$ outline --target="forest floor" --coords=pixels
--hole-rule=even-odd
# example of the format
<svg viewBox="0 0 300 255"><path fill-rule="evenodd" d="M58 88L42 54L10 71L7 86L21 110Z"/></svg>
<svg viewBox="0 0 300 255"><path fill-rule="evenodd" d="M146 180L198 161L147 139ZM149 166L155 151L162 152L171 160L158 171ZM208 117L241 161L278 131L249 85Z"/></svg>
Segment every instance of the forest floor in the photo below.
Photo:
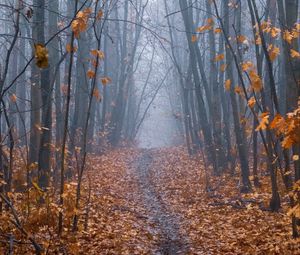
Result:
<svg viewBox="0 0 300 255"><path fill-rule="evenodd" d="M283 209L278 213L273 213L267 210L270 196L269 176L262 177L262 188L254 189L250 194L239 194L239 178L226 175L219 177L210 177L210 191L206 190L206 176L204 164L197 156L191 160L182 148L165 148L167 149L138 150L132 149L115 151L101 158L92 168L96 169L90 172L94 183L93 194L94 204L89 225L90 230L81 240L80 249L83 255L88 250L92 254L206 254L300 254L300 240L291 239L290 218L287 214L288 204L288 196L282 193L282 199Z"/></svg>
<svg viewBox="0 0 300 255"><path fill-rule="evenodd" d="M291 235L290 218L287 214L288 208L288 197L280 184L283 209L278 213L273 213L267 210L270 193L269 177L264 172L260 171L262 186L247 194L240 194L239 189L239 174L233 177L229 174L225 174L219 177L209 176L209 189L207 189L206 175L207 169L200 156L190 158L183 147L159 149L120 149L109 152L101 156L89 156L83 187L82 207L78 234L76 235L71 231L74 195L76 183L72 182L66 185L64 216L64 235L60 238L56 237L57 229L57 209L56 202L50 203L48 211L53 211L53 223L51 223L51 217L47 216L48 227L42 224L46 220L42 210L35 209L31 204L31 217L21 217L25 229L49 250L47 254L126 254L130 255L139 254L153 255L198 254L208 255L213 254L278 254L283 255L300 254L300 240L292 239ZM15 247L17 254L34 254L28 247L19 245ZM14 202L18 211L22 210L24 203L22 198ZM8 224L4 214L0 220L0 228ZM21 239L14 229L14 238ZM0 255L2 250L0 242Z"/></svg>

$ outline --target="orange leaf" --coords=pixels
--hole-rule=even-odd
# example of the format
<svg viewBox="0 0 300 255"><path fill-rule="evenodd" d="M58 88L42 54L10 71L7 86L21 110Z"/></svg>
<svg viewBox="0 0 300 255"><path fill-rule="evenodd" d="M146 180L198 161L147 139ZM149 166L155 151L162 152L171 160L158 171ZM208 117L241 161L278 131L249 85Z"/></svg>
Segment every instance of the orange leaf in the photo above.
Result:
<svg viewBox="0 0 300 255"><path fill-rule="evenodd" d="M255 92L260 92L263 86L262 87L262 83L261 79L257 73L253 70L251 70L249 74L250 78L251 84L252 87Z"/></svg>
<svg viewBox="0 0 300 255"><path fill-rule="evenodd" d="M220 70L223 72L225 72L226 69L228 65L227 64L223 64L220 66Z"/></svg>
<svg viewBox="0 0 300 255"><path fill-rule="evenodd" d="M197 41L198 39L196 35L192 35L191 39L192 43L198 42Z"/></svg>
<svg viewBox="0 0 300 255"><path fill-rule="evenodd" d="M283 39L289 43L290 44L291 44L293 39L294 39L292 33L291 33L287 30L285 30L283 34Z"/></svg>
<svg viewBox="0 0 300 255"><path fill-rule="evenodd" d="M256 131L263 130L265 130L266 129L268 124L269 124L269 116L270 116L269 112L265 112L261 114L260 117L261 120L259 124L256 129Z"/></svg>
<svg viewBox="0 0 300 255"><path fill-rule="evenodd" d="M111 78L107 77L103 77L102 79L101 77L101 81L104 86L112 82Z"/></svg>
<svg viewBox="0 0 300 255"><path fill-rule="evenodd" d="M292 58L300 58L300 53L298 51L291 49L290 52Z"/></svg>
<svg viewBox="0 0 300 255"><path fill-rule="evenodd" d="M17 98L16 94L13 94L10 96L10 100L14 103L16 103L17 99Z"/></svg>
<svg viewBox="0 0 300 255"><path fill-rule="evenodd" d="M214 31L214 33L218 34L222 32L221 28L216 28Z"/></svg>
<svg viewBox="0 0 300 255"><path fill-rule="evenodd" d="M225 59L223 58L225 57L224 54L220 54L218 55L214 58L215 63L216 62L217 62Z"/></svg>
<svg viewBox="0 0 300 255"><path fill-rule="evenodd" d="M88 70L87 73L88 78L91 79L95 77L96 76L94 71L92 70Z"/></svg>
<svg viewBox="0 0 300 255"><path fill-rule="evenodd" d="M248 105L250 108L254 108L254 107L256 103L256 101L254 97L251 97L248 101Z"/></svg>
<svg viewBox="0 0 300 255"><path fill-rule="evenodd" d="M229 91L231 87L231 80L229 79L228 78L225 82L225 86L224 84L225 90Z"/></svg>

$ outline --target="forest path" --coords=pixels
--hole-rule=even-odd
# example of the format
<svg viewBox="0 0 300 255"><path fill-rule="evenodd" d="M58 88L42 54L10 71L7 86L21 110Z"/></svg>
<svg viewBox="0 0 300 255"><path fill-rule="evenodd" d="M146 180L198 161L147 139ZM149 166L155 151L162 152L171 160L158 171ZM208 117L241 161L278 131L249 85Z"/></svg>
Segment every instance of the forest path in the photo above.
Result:
<svg viewBox="0 0 300 255"><path fill-rule="evenodd" d="M188 246L188 242L187 237L180 234L180 225L182 222L181 218L173 212L170 211L163 198L167 194L162 194L155 188L158 184L156 179L160 177L162 169L153 168L151 165L152 161L152 157L151 150L143 150L133 164L133 173L138 180L141 194L140 198L147 213L146 217L153 223L154 231L157 232L160 240L157 245L157 250L154 254L161 255L168 255L187 254Z"/></svg>

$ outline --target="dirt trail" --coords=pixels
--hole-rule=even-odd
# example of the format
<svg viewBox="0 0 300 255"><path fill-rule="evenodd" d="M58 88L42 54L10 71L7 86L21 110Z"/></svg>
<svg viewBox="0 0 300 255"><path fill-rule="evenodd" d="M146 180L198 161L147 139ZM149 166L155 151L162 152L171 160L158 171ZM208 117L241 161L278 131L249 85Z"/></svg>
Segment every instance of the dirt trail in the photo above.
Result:
<svg viewBox="0 0 300 255"><path fill-rule="evenodd" d="M170 212L165 205L161 195L155 191L155 183L153 183L153 178L150 178L154 170L158 176L160 169L152 169L151 166L152 158L151 154L151 150L144 150L134 164L135 174L139 181L140 190L142 199L146 210L148 214L147 216L151 221L155 223L155 229L159 234L160 238L160 242L158 244L158 249L155 254L168 255L187 254L188 246L188 242L185 237L181 236L179 232L179 228L181 220L178 216Z"/></svg>

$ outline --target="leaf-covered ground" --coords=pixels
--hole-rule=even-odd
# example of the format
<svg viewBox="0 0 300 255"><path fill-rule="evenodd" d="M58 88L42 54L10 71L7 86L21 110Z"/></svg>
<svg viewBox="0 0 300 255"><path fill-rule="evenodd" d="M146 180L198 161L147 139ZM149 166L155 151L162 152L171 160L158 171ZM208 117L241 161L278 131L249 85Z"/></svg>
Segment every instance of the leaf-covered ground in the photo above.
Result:
<svg viewBox="0 0 300 255"><path fill-rule="evenodd" d="M36 211L36 216L28 219L24 216L20 215L25 228L43 245L48 248L50 254L206 254L300 254L300 241L291 238L290 219L287 215L288 200L286 195L282 194L283 209L278 213L273 213L267 210L267 205L270 195L269 176L262 177L262 188L254 189L252 193L241 195L239 191L239 178L226 175L219 177L209 176L209 190L206 189L206 170L200 157L189 158L183 148L173 148L149 150L121 149L113 151L101 157L93 156L89 158L89 164L84 183L85 188L83 194L80 227L77 237L71 232L72 200L75 183L69 183L70 194L66 193L66 201L70 202L64 210L66 217L65 222L65 231L63 237L58 239L56 235L56 223L53 223L53 229L36 223L43 220L41 212ZM26 244L19 244L16 254L33 254ZM5 229L4 224L8 225L4 214L0 219L0 228ZM51 207L56 219L55 203L50 203ZM90 200L88 203L88 188L89 184L91 188ZM15 229L15 239L22 239ZM16 207L21 211L22 207L16 201ZM88 229L83 229L86 223Z"/></svg>
<svg viewBox="0 0 300 255"><path fill-rule="evenodd" d="M244 195L239 193L239 178L225 175L221 178L210 176L210 191L206 192L204 163L198 158L190 159L182 147L153 150L126 150L116 151L100 159L94 167L93 177L94 183L94 204L91 222L92 232L81 247L82 252L87 249L94 254L166 254L300 254L300 241L291 239L290 219L286 213L288 201L283 193L283 210L279 213L273 213L267 210L268 201L270 197L269 182L269 176L263 177L261 189L254 189L252 193Z"/></svg>

